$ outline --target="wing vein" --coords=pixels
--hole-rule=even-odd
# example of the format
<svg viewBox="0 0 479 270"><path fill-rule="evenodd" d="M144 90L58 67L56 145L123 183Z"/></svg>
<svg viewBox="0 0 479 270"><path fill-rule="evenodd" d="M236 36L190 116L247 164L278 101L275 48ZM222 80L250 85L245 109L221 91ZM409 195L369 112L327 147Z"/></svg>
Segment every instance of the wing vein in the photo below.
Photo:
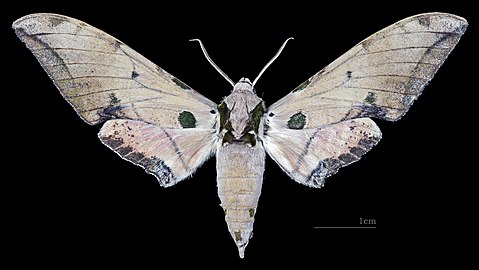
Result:
<svg viewBox="0 0 479 270"><path fill-rule="evenodd" d="M135 104L147 101L149 101L161 99L161 97L153 97L155 98L150 98L139 100L131 101L123 103L118 103L114 105L116 106L120 106L130 104L136 103ZM107 106L99 106L94 108L83 110L79 110L80 113L93 111L103 109L109 107Z"/></svg>
<svg viewBox="0 0 479 270"><path fill-rule="evenodd" d="M449 47L440 47L422 46L410 46L408 47L404 47L387 49L375 51L367 51L367 53L358 54L355 56L362 56L380 53L386 52L390 52L406 50L419 49L439 49L443 50L445 49L449 49Z"/></svg>
<svg viewBox="0 0 479 270"><path fill-rule="evenodd" d="M438 65L434 63L430 63L418 61L392 61L390 62L382 62L369 65L364 66L360 66L363 68L379 66L394 64L422 64L427 65L436 66Z"/></svg>
<svg viewBox="0 0 479 270"><path fill-rule="evenodd" d="M339 99L330 97L321 97L321 99L329 100L333 101L348 102L352 105L350 106L360 106L364 103L359 103L359 102L352 100L345 99L343 98ZM373 104L370 106L383 108L397 110L402 108L396 108L384 105L374 104Z"/></svg>
<svg viewBox="0 0 479 270"><path fill-rule="evenodd" d="M452 35L458 35L458 36L462 35L462 34L454 32L436 31L408 31L410 32L396 33L391 33L384 36L385 37L387 37L399 35L416 34L430 33L435 34ZM379 40L384 38L380 38L378 39L372 39L375 40Z"/></svg>
<svg viewBox="0 0 479 270"><path fill-rule="evenodd" d="M355 78L360 79L364 78L377 77L396 77L409 78L414 79L427 80L430 78L425 78L414 76L407 75L391 74L374 74L372 75L368 75L355 77Z"/></svg>
<svg viewBox="0 0 479 270"><path fill-rule="evenodd" d="M120 53L112 52L97 50L86 49L78 48L70 48L52 47L43 47L41 48L32 48L29 50L33 51L48 50L59 51L59 50L76 51L88 52L97 53L103 53L111 55L123 56L128 58L128 56L124 54Z"/></svg>
<svg viewBox="0 0 479 270"><path fill-rule="evenodd" d="M122 66L113 65L109 64L98 63L92 62L70 62L64 64L68 66L75 65L86 65L101 66L117 68L127 70L129 70ZM65 65L61 64L58 64L54 63L56 64L47 64L46 66L52 67L63 66Z"/></svg>
<svg viewBox="0 0 479 270"><path fill-rule="evenodd" d="M67 98L72 98L83 97L100 93L106 93L116 91L120 91L136 89L143 88L145 87L139 86L141 87L126 87L116 88L106 89L94 92L87 93L74 95L64 96ZM158 91L146 88L148 90L157 92Z"/></svg>
<svg viewBox="0 0 479 270"><path fill-rule="evenodd" d="M55 81L59 82L72 80L79 79L84 79L97 78L101 78L118 79L127 80L131 80L131 78L129 77L110 76L95 75L89 75L85 76L73 77L62 79L55 79Z"/></svg>

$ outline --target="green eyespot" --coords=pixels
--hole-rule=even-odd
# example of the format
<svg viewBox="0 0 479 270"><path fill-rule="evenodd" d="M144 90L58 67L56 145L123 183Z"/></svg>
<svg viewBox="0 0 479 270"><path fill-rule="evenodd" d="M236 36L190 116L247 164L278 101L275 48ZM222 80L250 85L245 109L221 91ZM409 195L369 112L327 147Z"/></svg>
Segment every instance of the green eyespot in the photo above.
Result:
<svg viewBox="0 0 479 270"><path fill-rule="evenodd" d="M291 116L288 122L288 127L291 129L303 129L306 123L306 117L303 113L299 112Z"/></svg>
<svg viewBox="0 0 479 270"><path fill-rule="evenodd" d="M187 111L182 111L179 115L178 120L180 124L183 128L195 128L196 126L196 120L194 116L191 112Z"/></svg>

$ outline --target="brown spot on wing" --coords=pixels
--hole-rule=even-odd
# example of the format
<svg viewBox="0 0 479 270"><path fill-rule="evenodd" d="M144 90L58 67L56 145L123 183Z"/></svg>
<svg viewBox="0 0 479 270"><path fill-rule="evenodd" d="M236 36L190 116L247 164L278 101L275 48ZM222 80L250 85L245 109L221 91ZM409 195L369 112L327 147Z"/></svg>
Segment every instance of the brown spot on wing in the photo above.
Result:
<svg viewBox="0 0 479 270"><path fill-rule="evenodd" d="M110 135L106 137L100 137L101 141L112 148L113 149L115 149L124 144L124 140L122 138L111 136L113 135Z"/></svg>
<svg viewBox="0 0 479 270"><path fill-rule="evenodd" d="M126 146L122 147L119 147L114 150L119 154L124 157L125 156L132 152L133 150L134 149L130 146Z"/></svg>
<svg viewBox="0 0 479 270"><path fill-rule="evenodd" d="M306 182L308 183L306 184L312 184L312 186L320 188L324 185L325 179L331 175L335 174L339 169L341 166L341 161L337 159L331 158L327 158L327 159L320 161L317 166L312 172L310 176Z"/></svg>
<svg viewBox="0 0 479 270"><path fill-rule="evenodd" d="M360 147L352 147L350 150L350 152L354 155L358 157L360 157L366 153L367 151L364 149Z"/></svg>
<svg viewBox="0 0 479 270"><path fill-rule="evenodd" d="M63 17L51 17L49 18L50 26L52 27L56 27L61 24L68 21L67 20L67 19Z"/></svg>
<svg viewBox="0 0 479 270"><path fill-rule="evenodd" d="M429 27L431 23L430 17L426 16L422 17L418 19L419 24L425 27Z"/></svg>
<svg viewBox="0 0 479 270"><path fill-rule="evenodd" d="M141 160L145 158L145 155L143 153L139 152L132 152L125 157L126 158L131 161L136 163L140 163Z"/></svg>
<svg viewBox="0 0 479 270"><path fill-rule="evenodd" d="M349 164L357 160L358 158L349 153L344 153L346 154L342 154L338 156L338 159L345 163L345 164Z"/></svg>

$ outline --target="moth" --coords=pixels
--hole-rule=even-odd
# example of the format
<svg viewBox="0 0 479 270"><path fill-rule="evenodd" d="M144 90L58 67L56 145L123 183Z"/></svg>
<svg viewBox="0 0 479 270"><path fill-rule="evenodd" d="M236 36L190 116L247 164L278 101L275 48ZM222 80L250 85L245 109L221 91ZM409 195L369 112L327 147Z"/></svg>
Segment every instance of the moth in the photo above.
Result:
<svg viewBox="0 0 479 270"><path fill-rule="evenodd" d="M457 16L443 13L427 13L406 18L368 37L269 107L256 95L254 86L267 67L279 56L289 39L285 41L275 56L267 64L253 82L244 77L235 83L210 59L201 41L197 40L207 60L232 85L232 92L218 104L201 95L186 84L139 54L117 39L79 20L56 14L30 14L13 22L13 29L38 60L63 96L85 122L92 125L104 123L97 136L104 144L124 159L145 169L147 173L154 175L162 187L170 187L187 178L210 157L216 155L218 193L229 231L237 246L241 259L252 235L254 219L261 191L266 152L289 177L301 184L316 188L323 187L326 178L334 174L342 167L357 161L381 140L381 131L371 118L393 121L400 119L418 97L460 39L467 27L467 20Z"/></svg>

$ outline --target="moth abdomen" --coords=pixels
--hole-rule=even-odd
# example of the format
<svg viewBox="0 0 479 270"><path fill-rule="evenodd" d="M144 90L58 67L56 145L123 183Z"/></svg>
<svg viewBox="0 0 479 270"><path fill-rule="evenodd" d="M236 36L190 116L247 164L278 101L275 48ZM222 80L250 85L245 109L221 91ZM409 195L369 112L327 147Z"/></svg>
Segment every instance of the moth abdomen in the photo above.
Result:
<svg viewBox="0 0 479 270"><path fill-rule="evenodd" d="M247 144L237 143L231 143L217 149L217 179L218 193L221 203L221 205L225 212L225 219L227 223L229 231L237 246L239 251L240 257L244 257L244 250L252 235L254 219L261 191L265 159L265 152L260 143L253 147Z"/></svg>

